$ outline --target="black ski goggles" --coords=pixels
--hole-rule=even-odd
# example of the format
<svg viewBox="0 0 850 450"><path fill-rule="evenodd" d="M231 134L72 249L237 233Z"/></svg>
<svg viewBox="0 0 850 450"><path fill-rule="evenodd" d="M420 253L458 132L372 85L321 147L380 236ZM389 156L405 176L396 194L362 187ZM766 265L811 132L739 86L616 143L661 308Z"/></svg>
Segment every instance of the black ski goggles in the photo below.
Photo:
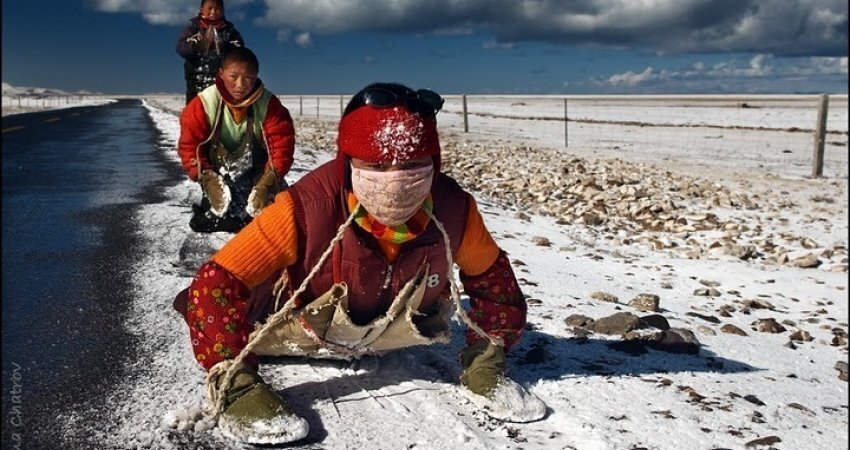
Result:
<svg viewBox="0 0 850 450"><path fill-rule="evenodd" d="M404 96L390 90L379 87L367 88L359 94L356 103L368 105L378 108L386 108L398 105L402 105L410 111L426 118L434 117L438 111L440 111L444 103L444 99L434 91L423 89L409 92Z"/></svg>

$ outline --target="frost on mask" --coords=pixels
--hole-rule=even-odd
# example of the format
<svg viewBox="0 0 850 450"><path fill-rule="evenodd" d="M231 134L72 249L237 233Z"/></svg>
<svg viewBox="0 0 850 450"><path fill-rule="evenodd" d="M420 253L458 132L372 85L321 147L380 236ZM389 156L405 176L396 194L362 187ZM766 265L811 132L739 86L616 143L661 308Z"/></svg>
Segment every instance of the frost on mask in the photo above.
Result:
<svg viewBox="0 0 850 450"><path fill-rule="evenodd" d="M425 128L421 120L416 115L396 115L385 120L374 134L374 139L385 161L395 164L420 157L421 146L424 140Z"/></svg>

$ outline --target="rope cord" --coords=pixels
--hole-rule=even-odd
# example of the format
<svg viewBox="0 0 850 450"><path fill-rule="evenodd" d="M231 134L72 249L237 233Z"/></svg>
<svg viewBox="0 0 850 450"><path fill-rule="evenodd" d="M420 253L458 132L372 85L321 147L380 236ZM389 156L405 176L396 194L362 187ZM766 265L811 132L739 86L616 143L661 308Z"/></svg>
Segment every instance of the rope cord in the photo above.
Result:
<svg viewBox="0 0 850 450"><path fill-rule="evenodd" d="M468 316L462 306L458 287L454 274L453 266L454 262L450 244L449 236L441 223L436 218L431 211L425 210L444 237L445 250L448 261L448 274L450 289L450 294L456 307L456 313L467 326L474 331L481 337L488 340L492 345L503 346L503 340L496 336L490 336L473 321Z"/></svg>
<svg viewBox="0 0 850 450"><path fill-rule="evenodd" d="M278 324L289 318L294 307L296 298L306 290L308 284L316 274L332 251L334 246L342 239L346 228L351 224L355 215L361 206L359 202L353 209L346 221L339 227L337 233L310 272L305 278L297 290L293 292L282 308L269 317L266 323L259 329L235 358L218 363L209 370L206 379L208 400L212 405L212 410L205 414L213 421L217 419L225 408L225 393L238 366L257 344ZM466 325L480 336L488 340L494 345L502 346L504 342L501 338L489 335L469 318L462 306L453 268L454 263L448 234L443 226L431 211L425 210L430 218L437 227L443 236L448 264L448 274L451 296L456 308L456 313ZM282 278L275 284L275 304L278 304L281 296L284 291L283 287L286 271L283 271ZM218 383L219 377L223 377L222 382Z"/></svg>
<svg viewBox="0 0 850 450"><path fill-rule="evenodd" d="M238 366L257 344L278 324L287 319L294 307L296 298L306 290L309 283L332 252L333 248L343 237L345 230L349 226L360 207L359 203L353 209L346 221L339 227L337 233L310 272L305 278L297 290L293 292L281 309L269 317L266 323L259 329L235 358L231 360L225 360L212 367L206 377L208 398L213 407L210 418L215 421L225 408L225 392ZM276 304L285 289L279 289L276 295ZM218 387L215 386L219 377L223 377L222 381Z"/></svg>

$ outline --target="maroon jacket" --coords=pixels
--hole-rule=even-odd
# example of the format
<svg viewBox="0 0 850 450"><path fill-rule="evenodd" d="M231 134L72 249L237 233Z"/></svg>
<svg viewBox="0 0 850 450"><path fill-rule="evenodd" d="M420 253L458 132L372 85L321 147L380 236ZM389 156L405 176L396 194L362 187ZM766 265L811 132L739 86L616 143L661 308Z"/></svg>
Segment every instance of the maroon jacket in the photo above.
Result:
<svg viewBox="0 0 850 450"><path fill-rule="evenodd" d="M430 263L429 282L419 311L425 313L437 312L440 297L445 298L448 291L448 263L443 236L432 220L421 235L402 245L396 261L391 265L379 248L355 225L349 226L333 254L312 280L303 298L313 299L330 289L335 281L345 281L349 287L349 314L354 322L362 325L385 313L401 288L414 277L420 266L425 262ZM302 178L290 188L295 210L299 247L298 262L289 267L293 285L297 287L313 267L348 215L345 209L345 191L338 175L336 161L330 161ZM448 233L453 254L457 252L463 237L467 213L467 195L453 179L440 173L435 176L432 189L434 200L434 214ZM383 288L389 271L390 283Z"/></svg>
<svg viewBox="0 0 850 450"><path fill-rule="evenodd" d="M336 251L320 268L300 300L311 301L328 290L335 281L346 281L349 286L349 315L355 323L364 324L383 314L402 286L412 278L423 262L430 263L430 274L420 311L427 314L435 311L447 295L449 267L443 237L432 220L423 233L402 245L394 264L390 264L372 237L364 234L356 224L347 227ZM190 287L179 294L173 304L189 324L194 350L199 362L207 368L224 359L233 357L246 343L255 321L263 321L274 308L271 289L279 277L274 274L251 289L221 265L212 260L200 267ZM288 266L291 285L298 288L347 217L345 193L336 161L331 161L304 176L289 189L295 219L294 230L298 244L294 262ZM505 252L501 252L495 262L481 274L470 276L461 272L460 278L470 303L469 317L489 335L502 338L507 350L519 340L526 325L527 306ZM453 255L457 253L464 237L470 202L468 194L449 177L440 173L435 176L432 191L435 215L447 230ZM466 330L466 340L470 345L484 339L472 330ZM274 226L261 230L258 225L254 232L275 233Z"/></svg>

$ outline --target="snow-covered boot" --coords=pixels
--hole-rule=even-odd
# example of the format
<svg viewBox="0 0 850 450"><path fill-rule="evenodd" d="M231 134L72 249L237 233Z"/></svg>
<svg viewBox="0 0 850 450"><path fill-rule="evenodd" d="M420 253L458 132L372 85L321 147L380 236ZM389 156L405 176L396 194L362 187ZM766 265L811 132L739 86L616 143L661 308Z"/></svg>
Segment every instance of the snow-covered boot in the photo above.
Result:
<svg viewBox="0 0 850 450"><path fill-rule="evenodd" d="M240 363L225 393L225 409L219 419L218 425L223 433L227 436L248 444L278 444L296 441L306 437L309 430L308 423L293 412L279 395L248 365ZM222 376L216 380L216 386L221 382Z"/></svg>
<svg viewBox="0 0 850 450"><path fill-rule="evenodd" d="M494 418L511 422L532 422L542 419L546 413L546 405L540 399L517 383L504 375L506 361L504 349L500 346L494 345L488 342L481 342L464 349L461 354L461 360L464 370L460 382L466 387L467 397L487 414Z"/></svg>

